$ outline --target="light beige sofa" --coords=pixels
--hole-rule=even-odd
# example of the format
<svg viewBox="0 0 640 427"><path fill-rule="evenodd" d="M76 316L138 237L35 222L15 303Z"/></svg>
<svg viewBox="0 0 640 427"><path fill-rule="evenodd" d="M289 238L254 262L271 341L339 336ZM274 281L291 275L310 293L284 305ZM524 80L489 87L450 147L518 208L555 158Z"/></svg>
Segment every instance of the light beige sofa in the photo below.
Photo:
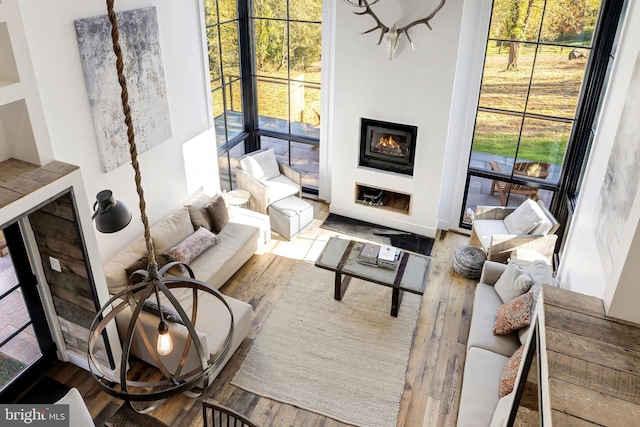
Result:
<svg viewBox="0 0 640 427"><path fill-rule="evenodd" d="M494 286L508 265L486 260L475 294L465 362L457 425L459 427L484 427L492 425L493 416L500 401L500 407L510 406L514 393L509 394L502 399L499 398L499 388L502 371L509 359L527 338L528 328L503 336L493 335L493 328L496 321L496 314L503 301ZM536 301L543 283L557 285L552 278L550 268L542 261L535 261L535 267L524 265L532 275L532 284L529 290L534 292ZM534 318L532 312L530 318Z"/></svg>
<svg viewBox="0 0 640 427"><path fill-rule="evenodd" d="M189 264L198 280L205 282L218 289L260 248L270 240L269 217L243 208L232 206L228 208L229 221L217 235L220 240L217 244L207 249ZM181 207L150 229L156 254L162 254L183 240L194 232L195 214L201 211L209 196L201 195L188 206ZM230 322L228 311L219 300L206 295L199 303L198 316L195 327L203 347L213 354L218 351L224 341ZM146 256L146 245L142 235L105 265L104 269L110 293L115 294L125 289L128 282L127 269L141 258ZM251 330L253 313L251 305L233 298L224 296L233 313L235 325L230 349L224 362L210 378L214 378ZM158 318L153 314L142 311L140 317L147 334L154 343L157 337ZM131 349L132 354L145 362L156 365L138 334L134 336ZM186 327L180 324L171 322L170 331L174 344L174 348L182 349L188 334ZM190 313L192 301L190 292L184 289L174 293L186 312ZM116 318L120 334L123 335L131 317L131 310L123 310ZM163 362L171 371L177 365L181 352L175 351L166 356L161 356ZM195 352L190 352L192 357L186 361L183 372L188 372L200 366ZM173 275L182 274L172 268ZM164 299L162 304L169 304Z"/></svg>

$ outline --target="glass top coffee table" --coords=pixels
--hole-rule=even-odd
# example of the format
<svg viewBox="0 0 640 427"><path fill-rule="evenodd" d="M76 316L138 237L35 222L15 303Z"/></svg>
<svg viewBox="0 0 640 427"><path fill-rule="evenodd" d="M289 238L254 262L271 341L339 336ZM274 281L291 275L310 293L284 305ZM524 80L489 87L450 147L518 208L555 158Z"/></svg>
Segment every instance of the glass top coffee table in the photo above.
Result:
<svg viewBox="0 0 640 427"><path fill-rule="evenodd" d="M423 295L425 289L427 276L430 263L430 258L406 252L401 252L399 266L395 269L366 265L358 262L357 259L364 243L343 239L336 237L331 237L316 261L314 266L335 272L335 292L333 297L337 300L341 300L347 290L349 282L352 277L392 288L391 316L397 317L404 291L420 295Z"/></svg>

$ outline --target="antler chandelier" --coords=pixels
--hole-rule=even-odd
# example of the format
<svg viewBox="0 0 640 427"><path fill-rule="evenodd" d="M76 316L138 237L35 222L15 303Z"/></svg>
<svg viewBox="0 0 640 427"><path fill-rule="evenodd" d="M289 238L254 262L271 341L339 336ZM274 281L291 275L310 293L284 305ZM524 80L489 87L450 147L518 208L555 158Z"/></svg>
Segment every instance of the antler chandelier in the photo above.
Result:
<svg viewBox="0 0 640 427"><path fill-rule="evenodd" d="M415 25L424 24L431 30L433 30L430 24L430 20L437 14L444 5L447 0L442 0L439 4L428 16L414 21L402 27L398 27L395 23L390 27L383 24L373 11L370 6L379 0L374 0L370 3L366 0L358 0L358 4L349 0L345 0L348 4L355 6L364 6L364 10L360 12L352 12L357 15L370 15L376 22L376 26L362 33L367 34L376 30L380 30L380 36L377 45L380 45L385 34L388 42L388 59L393 60L400 38L404 34L415 52L415 48L408 31Z"/></svg>
<svg viewBox="0 0 640 427"><path fill-rule="evenodd" d="M197 386L207 388L210 375L222 364L228 354L234 327L233 313L221 293L209 285L195 279L193 272L188 265L176 262L169 263L159 270L149 226L139 167L126 81L123 70L123 58L119 43L119 35L117 19L114 9L114 0L107 0L108 18L112 26L112 39L118 78L121 88L121 100L126 125L132 165L135 172L135 181L148 256L147 270L137 270L132 276L143 276L143 281L134 285L130 284L127 289L113 296L98 312L90 328L88 351L89 369L93 377L103 391L126 402L129 407L138 412L148 412L156 408L166 398L183 392L198 397L190 390ZM218 350L213 354L203 347L195 329L199 300L213 297L229 312L230 322L229 331ZM108 324L115 321L116 315L130 309L131 319L122 340L122 351L119 376L110 373L96 358L97 344ZM138 381L130 376L128 365L132 342L136 333L144 343L145 349L150 355L163 378L156 381ZM170 326L161 308L163 303L172 305L189 333L182 349L173 349ZM155 298L159 310L157 334L146 332L139 317L145 300ZM177 265L184 266L190 277L164 277L166 271ZM191 310L188 316L176 297L176 295L191 295ZM182 372L186 361L194 352L200 366L188 372ZM165 363L163 356L178 351L178 363ZM136 407L132 402L152 402L149 406L142 408ZM156 346L152 342L152 338L156 338Z"/></svg>

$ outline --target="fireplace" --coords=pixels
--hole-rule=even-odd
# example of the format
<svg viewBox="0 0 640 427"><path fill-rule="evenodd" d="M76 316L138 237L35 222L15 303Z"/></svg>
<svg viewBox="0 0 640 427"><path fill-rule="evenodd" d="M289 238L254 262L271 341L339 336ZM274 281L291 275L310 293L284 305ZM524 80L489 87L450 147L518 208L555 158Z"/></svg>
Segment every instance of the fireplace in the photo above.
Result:
<svg viewBox="0 0 640 427"><path fill-rule="evenodd" d="M413 175L417 127L415 126L392 123L369 119L361 118L360 154L359 165L408 175Z"/></svg>

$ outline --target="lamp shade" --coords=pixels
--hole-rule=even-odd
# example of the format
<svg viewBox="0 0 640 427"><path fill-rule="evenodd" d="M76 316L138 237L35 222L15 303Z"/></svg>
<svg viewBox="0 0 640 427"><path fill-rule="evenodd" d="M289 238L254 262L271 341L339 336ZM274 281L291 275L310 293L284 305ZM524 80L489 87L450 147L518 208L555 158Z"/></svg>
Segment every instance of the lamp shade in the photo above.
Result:
<svg viewBox="0 0 640 427"><path fill-rule="evenodd" d="M116 200L110 190L102 190L96 196L97 200L93 205L94 212L92 217L95 221L96 227L101 233L111 233L119 231L126 227L132 219L132 215L128 208L121 202Z"/></svg>

